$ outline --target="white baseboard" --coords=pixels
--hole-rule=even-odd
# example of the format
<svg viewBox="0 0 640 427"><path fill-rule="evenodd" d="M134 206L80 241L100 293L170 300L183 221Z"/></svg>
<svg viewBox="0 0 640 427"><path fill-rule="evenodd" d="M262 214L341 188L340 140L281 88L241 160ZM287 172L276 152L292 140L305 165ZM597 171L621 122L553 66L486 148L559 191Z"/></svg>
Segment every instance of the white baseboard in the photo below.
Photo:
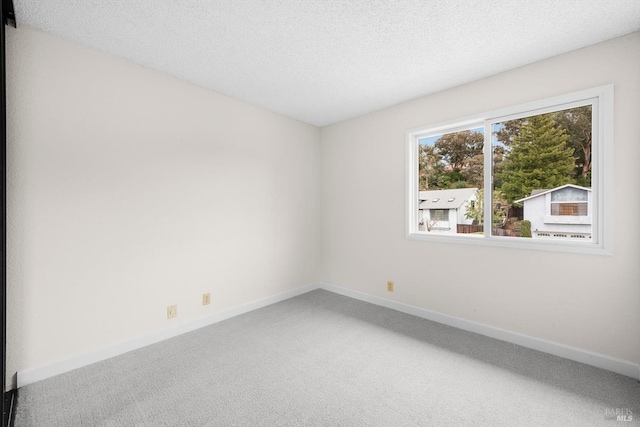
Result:
<svg viewBox="0 0 640 427"><path fill-rule="evenodd" d="M307 285L282 293L273 296L260 299L232 308L165 329L137 337L133 339L104 347L40 366L17 372L17 387L19 388L35 382L125 353L213 324L308 292L318 288L318 285Z"/></svg>
<svg viewBox="0 0 640 427"><path fill-rule="evenodd" d="M237 316L317 289L321 289L440 323L565 358L635 378L640 379L640 365L600 354L544 340L452 316L427 309L356 291L328 283L321 283L300 287L283 293L253 301L246 304L216 313L159 331L148 334L129 340L70 357L44 365L17 372L17 388L113 357Z"/></svg>
<svg viewBox="0 0 640 427"><path fill-rule="evenodd" d="M634 378L640 379L640 365L627 361L565 345L490 326L423 308L352 290L328 283L321 283L318 287L325 290L370 303L454 327L543 352L617 373Z"/></svg>

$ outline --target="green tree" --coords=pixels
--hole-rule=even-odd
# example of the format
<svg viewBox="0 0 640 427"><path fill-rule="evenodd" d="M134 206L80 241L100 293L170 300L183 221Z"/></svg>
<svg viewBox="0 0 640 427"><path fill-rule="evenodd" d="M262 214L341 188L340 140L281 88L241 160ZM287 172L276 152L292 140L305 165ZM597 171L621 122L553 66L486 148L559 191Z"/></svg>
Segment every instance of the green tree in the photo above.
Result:
<svg viewBox="0 0 640 427"><path fill-rule="evenodd" d="M503 122L499 130L494 132L496 137L497 141L503 144L508 147L512 144L513 140L520 135L520 130L522 126L526 121L525 117L520 119L515 119Z"/></svg>
<svg viewBox="0 0 640 427"><path fill-rule="evenodd" d="M467 205L465 216L468 219L473 219L479 224L484 224L484 190L479 188L476 192L476 199L473 204ZM508 205L501 191L499 190L494 190L493 195L493 217L492 219L494 224L501 224L506 217Z"/></svg>
<svg viewBox="0 0 640 427"><path fill-rule="evenodd" d="M575 164L574 149L568 146L569 137L563 127L559 126L550 114L529 117L520 128L520 134L514 137L509 150L505 153L505 158L502 166L503 170L498 176L498 180L502 183L501 190L510 205L515 200L528 196L533 189L548 189L573 182Z"/></svg>
<svg viewBox="0 0 640 427"><path fill-rule="evenodd" d="M554 118L558 124L564 127L569 136L568 145L574 149L575 165L575 175L577 183L586 187L591 187L592 149L592 107L591 105L564 110L554 113Z"/></svg>
<svg viewBox="0 0 640 427"><path fill-rule="evenodd" d="M559 126L563 127L569 138L568 145L574 149L575 165L574 175L576 182L580 185L587 187L591 187L592 151L592 107L589 105L586 106L573 108L546 114L544 115L552 117ZM521 118L502 122L498 130L494 132L497 141L508 147L512 145L515 139L521 135L521 127L526 124L529 118Z"/></svg>
<svg viewBox="0 0 640 427"><path fill-rule="evenodd" d="M446 189L450 188L452 183L450 175L445 173L444 173L437 175L437 179L436 186L441 189Z"/></svg>
<svg viewBox="0 0 640 427"><path fill-rule="evenodd" d="M494 188L500 188L502 184L499 178L500 174L503 169L503 164L505 156L506 151L504 146L496 145L493 148L493 182Z"/></svg>
<svg viewBox="0 0 640 427"><path fill-rule="evenodd" d="M427 190L434 187L437 187L438 179L439 175L444 172L444 166L439 155L433 146L420 144L419 147L419 190Z"/></svg>
<svg viewBox="0 0 640 427"><path fill-rule="evenodd" d="M458 169L460 171L466 168L469 160L478 154L481 154L484 142L484 137L482 133L467 130L443 135L435 141L434 146L438 153L445 162L449 164L452 170Z"/></svg>
<svg viewBox="0 0 640 427"><path fill-rule="evenodd" d="M484 155L480 153L468 159L467 165L462 174L469 187L473 187L484 188Z"/></svg>

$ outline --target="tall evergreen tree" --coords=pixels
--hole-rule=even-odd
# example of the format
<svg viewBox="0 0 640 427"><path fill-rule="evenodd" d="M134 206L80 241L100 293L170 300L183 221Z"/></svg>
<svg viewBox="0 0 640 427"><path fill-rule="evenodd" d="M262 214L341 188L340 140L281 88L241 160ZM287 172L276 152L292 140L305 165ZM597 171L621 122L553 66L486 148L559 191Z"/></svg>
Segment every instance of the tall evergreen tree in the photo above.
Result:
<svg viewBox="0 0 640 427"><path fill-rule="evenodd" d="M535 189L550 189L562 185L573 182L575 164L574 149L568 146L569 137L563 127L559 126L550 114L529 117L522 125L518 135L513 137L510 149L506 154L502 170L497 177L502 184L501 190L506 200L511 204L515 200L528 196Z"/></svg>

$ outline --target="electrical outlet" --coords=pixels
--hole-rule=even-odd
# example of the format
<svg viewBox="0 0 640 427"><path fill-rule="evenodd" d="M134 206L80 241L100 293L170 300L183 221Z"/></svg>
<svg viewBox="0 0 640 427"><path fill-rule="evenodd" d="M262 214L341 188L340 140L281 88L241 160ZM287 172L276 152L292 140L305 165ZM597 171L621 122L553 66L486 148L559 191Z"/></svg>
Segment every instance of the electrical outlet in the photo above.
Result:
<svg viewBox="0 0 640 427"><path fill-rule="evenodd" d="M171 305L167 307L167 319L171 319L177 317L177 305Z"/></svg>
<svg viewBox="0 0 640 427"><path fill-rule="evenodd" d="M389 292L393 292L394 290L394 282L392 281L388 281L387 284L387 289Z"/></svg>
<svg viewBox="0 0 640 427"><path fill-rule="evenodd" d="M209 305L210 303L210 293L204 293L202 296L202 305Z"/></svg>

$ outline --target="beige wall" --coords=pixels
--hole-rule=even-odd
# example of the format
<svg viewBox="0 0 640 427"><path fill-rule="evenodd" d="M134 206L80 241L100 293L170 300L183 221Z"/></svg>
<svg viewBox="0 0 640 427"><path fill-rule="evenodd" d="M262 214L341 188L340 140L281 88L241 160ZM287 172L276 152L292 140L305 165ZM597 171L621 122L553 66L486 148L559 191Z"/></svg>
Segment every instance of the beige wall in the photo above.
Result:
<svg viewBox="0 0 640 427"><path fill-rule="evenodd" d="M23 26L7 30L8 131L8 374L117 343L231 307L318 281L319 235L319 129L129 63L123 60ZM168 321L165 312L168 304L178 304L178 318ZM211 306L201 306L201 294L211 292Z"/></svg>
<svg viewBox="0 0 640 427"><path fill-rule="evenodd" d="M640 228L638 224L640 167L640 32L556 57L321 129L322 222L321 277L328 283L411 304L511 331L640 364ZM407 240L405 236L405 130L610 83L615 85L614 140L606 142L614 145L614 194L614 217L614 256L598 256L439 243ZM395 293L386 292L386 280L395 280Z"/></svg>

